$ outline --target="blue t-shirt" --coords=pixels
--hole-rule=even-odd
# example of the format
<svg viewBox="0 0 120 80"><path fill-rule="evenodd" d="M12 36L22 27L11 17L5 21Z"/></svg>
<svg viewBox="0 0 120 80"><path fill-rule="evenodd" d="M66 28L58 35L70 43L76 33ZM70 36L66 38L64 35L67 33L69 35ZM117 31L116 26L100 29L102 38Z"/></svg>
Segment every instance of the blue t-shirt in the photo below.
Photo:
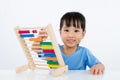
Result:
<svg viewBox="0 0 120 80"><path fill-rule="evenodd" d="M76 50L73 54L69 55L69 56L64 54L63 51L62 45L59 45L62 55L64 61L67 66L68 64L68 69L71 70L86 70L86 66L90 67L90 68L94 65L100 63L98 59L86 48L81 46L78 46Z"/></svg>

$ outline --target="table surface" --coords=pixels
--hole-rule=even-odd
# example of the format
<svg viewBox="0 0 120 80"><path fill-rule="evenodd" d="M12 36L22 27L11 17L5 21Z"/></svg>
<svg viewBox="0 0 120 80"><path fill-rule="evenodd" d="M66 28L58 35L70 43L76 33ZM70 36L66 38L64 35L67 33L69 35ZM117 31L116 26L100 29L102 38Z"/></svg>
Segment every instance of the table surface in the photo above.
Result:
<svg viewBox="0 0 120 80"><path fill-rule="evenodd" d="M104 75L91 75L89 71L90 70L70 70L66 73L60 76L56 77L51 76L49 71L45 70L29 71L24 72L17 74L16 74L15 70L0 70L0 80L116 80L120 79L120 70L109 70L105 71Z"/></svg>

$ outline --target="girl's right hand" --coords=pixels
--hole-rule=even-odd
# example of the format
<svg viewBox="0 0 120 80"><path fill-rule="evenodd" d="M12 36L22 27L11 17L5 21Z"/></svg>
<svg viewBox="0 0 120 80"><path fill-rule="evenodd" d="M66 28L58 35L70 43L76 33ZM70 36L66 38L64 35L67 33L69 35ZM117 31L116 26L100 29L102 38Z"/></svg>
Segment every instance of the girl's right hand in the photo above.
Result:
<svg viewBox="0 0 120 80"><path fill-rule="evenodd" d="M46 30L43 26L40 30L39 35L39 37L42 37L43 41L47 39L48 35Z"/></svg>
<svg viewBox="0 0 120 80"><path fill-rule="evenodd" d="M43 27L42 27L39 32L38 37L41 37L43 42L44 41L47 39L48 35L46 29ZM40 46L40 42L35 42L35 40L31 47L31 49L35 52L39 52L41 50ZM36 43L37 43L37 44L36 45Z"/></svg>

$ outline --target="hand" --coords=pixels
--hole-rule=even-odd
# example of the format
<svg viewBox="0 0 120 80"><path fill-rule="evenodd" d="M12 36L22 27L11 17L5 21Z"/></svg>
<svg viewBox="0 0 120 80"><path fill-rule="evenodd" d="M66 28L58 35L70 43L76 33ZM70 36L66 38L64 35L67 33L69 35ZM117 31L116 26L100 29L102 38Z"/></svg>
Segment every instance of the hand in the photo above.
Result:
<svg viewBox="0 0 120 80"><path fill-rule="evenodd" d="M99 75L104 73L105 68L103 64L101 63L99 64L97 64L93 66L90 70L90 73L94 75Z"/></svg>
<svg viewBox="0 0 120 80"><path fill-rule="evenodd" d="M41 36L43 40L46 40L48 36L46 29L43 27L40 29L39 36L40 38Z"/></svg>
<svg viewBox="0 0 120 80"><path fill-rule="evenodd" d="M38 38L41 37L43 42L44 41L47 39L48 35L46 29L43 27L42 27L39 32L38 37ZM40 47L40 42L33 41L35 42L33 43L31 49L35 52L40 52L41 48Z"/></svg>

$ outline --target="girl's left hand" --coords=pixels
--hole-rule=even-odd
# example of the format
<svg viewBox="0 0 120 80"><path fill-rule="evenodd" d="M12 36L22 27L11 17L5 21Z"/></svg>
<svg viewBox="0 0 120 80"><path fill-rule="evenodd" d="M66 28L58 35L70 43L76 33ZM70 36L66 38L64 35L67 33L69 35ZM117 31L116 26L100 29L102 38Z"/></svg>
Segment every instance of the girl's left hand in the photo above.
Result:
<svg viewBox="0 0 120 80"><path fill-rule="evenodd" d="M99 75L104 73L105 68L103 64L101 63L95 65L90 69L90 73L94 75Z"/></svg>

